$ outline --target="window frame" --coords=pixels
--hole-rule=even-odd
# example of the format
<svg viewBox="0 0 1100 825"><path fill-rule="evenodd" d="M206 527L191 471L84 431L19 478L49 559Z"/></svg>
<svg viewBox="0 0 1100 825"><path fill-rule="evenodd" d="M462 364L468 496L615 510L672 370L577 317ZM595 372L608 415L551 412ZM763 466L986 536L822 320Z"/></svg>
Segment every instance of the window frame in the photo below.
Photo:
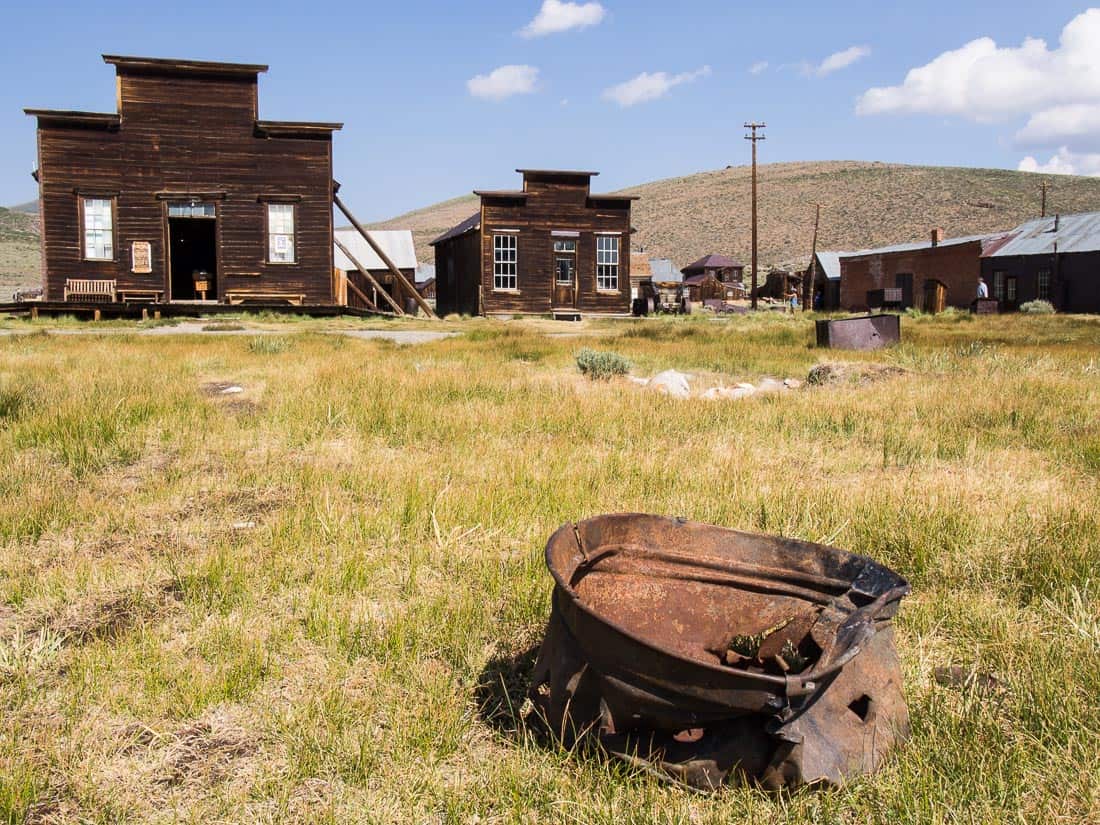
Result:
<svg viewBox="0 0 1100 825"><path fill-rule="evenodd" d="M1042 268L1037 270L1036 277L1036 297L1040 300L1049 300L1052 274L1052 270L1048 268Z"/></svg>
<svg viewBox="0 0 1100 825"><path fill-rule="evenodd" d="M88 193L80 193L78 197L78 202L81 260L90 263L117 262L118 247L117 240L117 196ZM88 209L86 204L90 201L101 201L109 203L110 230L96 229L89 230L87 226ZM110 245L111 255L103 257L89 255L88 239L88 231L97 232L110 231Z"/></svg>
<svg viewBox="0 0 1100 825"><path fill-rule="evenodd" d="M263 202L265 210L265 261L267 265L284 266L292 266L299 265L300 259L298 253L297 234L298 222L297 217L298 211L296 203L270 200ZM288 208L290 211L291 229L290 233L272 231L272 208ZM272 258L273 252L272 244L275 237L290 237L291 260L276 260Z"/></svg>
<svg viewBox="0 0 1100 825"><path fill-rule="evenodd" d="M492 235L493 265L493 292L519 292L518 277L518 233L494 231ZM502 240L509 242L501 244ZM506 254L502 257L501 253L512 253Z"/></svg>
<svg viewBox="0 0 1100 825"><path fill-rule="evenodd" d="M991 297L999 301L1005 301L1007 272L1003 270L995 270L993 273L993 281L991 293Z"/></svg>
<svg viewBox="0 0 1100 825"><path fill-rule="evenodd" d="M621 237L617 235L599 234L596 237L596 291L602 293L619 293L621 286ZM601 244L606 241L614 242L613 249L601 249ZM613 252L613 262L607 259L601 260L601 256ZM611 282L615 286L608 286Z"/></svg>

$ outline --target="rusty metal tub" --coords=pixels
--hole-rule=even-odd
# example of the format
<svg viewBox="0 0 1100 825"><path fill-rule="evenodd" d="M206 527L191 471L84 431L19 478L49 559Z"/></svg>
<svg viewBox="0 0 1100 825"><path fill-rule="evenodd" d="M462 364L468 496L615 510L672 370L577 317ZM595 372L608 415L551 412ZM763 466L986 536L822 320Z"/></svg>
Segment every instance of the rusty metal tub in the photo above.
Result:
<svg viewBox="0 0 1100 825"><path fill-rule="evenodd" d="M908 721L890 623L909 587L902 577L870 559L829 547L655 516L622 513L562 526L547 544L546 561L555 582L552 616L534 673L531 697L550 729L566 743L594 734L606 749L694 787L713 788L738 776L755 779L770 787L822 782L838 784L848 775L873 771L896 739L907 735Z"/></svg>

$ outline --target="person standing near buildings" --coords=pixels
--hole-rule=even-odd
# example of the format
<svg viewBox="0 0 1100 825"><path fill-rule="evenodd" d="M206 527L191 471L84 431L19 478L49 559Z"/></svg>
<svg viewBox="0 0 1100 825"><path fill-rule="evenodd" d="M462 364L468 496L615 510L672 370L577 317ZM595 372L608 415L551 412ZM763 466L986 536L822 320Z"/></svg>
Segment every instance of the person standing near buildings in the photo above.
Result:
<svg viewBox="0 0 1100 825"><path fill-rule="evenodd" d="M980 300L989 298L989 289L983 277L979 276L977 291L977 298Z"/></svg>

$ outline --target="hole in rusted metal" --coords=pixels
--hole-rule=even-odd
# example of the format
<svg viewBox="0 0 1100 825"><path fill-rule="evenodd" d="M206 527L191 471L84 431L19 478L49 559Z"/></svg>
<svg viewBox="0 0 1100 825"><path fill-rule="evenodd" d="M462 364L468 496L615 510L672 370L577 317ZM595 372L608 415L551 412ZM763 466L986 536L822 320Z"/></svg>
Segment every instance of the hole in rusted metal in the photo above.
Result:
<svg viewBox="0 0 1100 825"><path fill-rule="evenodd" d="M547 547L547 564L556 582L551 617L527 693L537 714L567 747L583 739L679 783L708 790L738 780L754 780L769 788L840 783L849 776L874 771L895 743L908 736L908 718L890 620L909 589L905 580L872 560L828 547L653 516L615 514L568 525L554 534ZM850 712L875 729L872 737L852 729Z"/></svg>
<svg viewBox="0 0 1100 825"><path fill-rule="evenodd" d="M866 722L871 708L872 699L868 695L864 694L857 699L848 704L848 709L858 717L862 721Z"/></svg>

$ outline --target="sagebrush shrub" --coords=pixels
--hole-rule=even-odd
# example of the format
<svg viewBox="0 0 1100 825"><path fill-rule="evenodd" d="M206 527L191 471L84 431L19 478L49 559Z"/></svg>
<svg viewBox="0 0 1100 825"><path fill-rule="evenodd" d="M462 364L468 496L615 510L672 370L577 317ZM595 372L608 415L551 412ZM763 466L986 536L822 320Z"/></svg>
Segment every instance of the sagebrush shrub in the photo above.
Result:
<svg viewBox="0 0 1100 825"><path fill-rule="evenodd" d="M630 361L624 357L614 352L603 352L586 348L579 351L576 355L576 362L581 373L594 380L608 380L612 377L627 374L631 367Z"/></svg>
<svg viewBox="0 0 1100 825"><path fill-rule="evenodd" d="M1019 307L1020 313L1033 314L1055 314L1055 309L1053 304L1045 300L1035 300L1026 302Z"/></svg>

